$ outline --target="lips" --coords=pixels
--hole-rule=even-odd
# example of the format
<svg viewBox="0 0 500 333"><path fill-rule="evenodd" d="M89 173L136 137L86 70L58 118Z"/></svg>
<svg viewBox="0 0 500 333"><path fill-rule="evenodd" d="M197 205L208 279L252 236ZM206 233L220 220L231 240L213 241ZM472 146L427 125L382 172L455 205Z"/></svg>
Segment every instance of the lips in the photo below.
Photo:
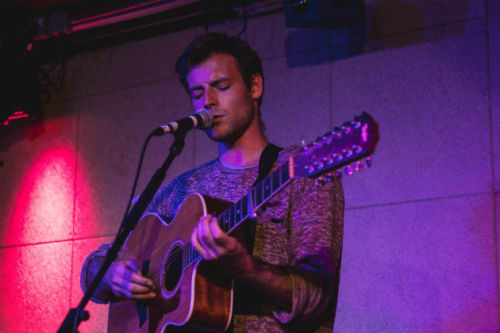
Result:
<svg viewBox="0 0 500 333"><path fill-rule="evenodd" d="M221 121L222 121L223 116L221 115L214 115L213 118L212 123L215 124Z"/></svg>
<svg viewBox="0 0 500 333"><path fill-rule="evenodd" d="M226 115L222 112L218 110L214 110L213 113L213 122L217 122L220 119Z"/></svg>

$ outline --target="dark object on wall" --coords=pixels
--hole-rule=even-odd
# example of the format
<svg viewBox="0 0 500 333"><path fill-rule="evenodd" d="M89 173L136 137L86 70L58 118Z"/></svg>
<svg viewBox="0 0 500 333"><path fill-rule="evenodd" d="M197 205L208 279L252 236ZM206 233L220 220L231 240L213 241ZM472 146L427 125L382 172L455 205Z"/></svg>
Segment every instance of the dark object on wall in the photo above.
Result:
<svg viewBox="0 0 500 333"><path fill-rule="evenodd" d="M2 90L0 94L0 126L6 126L30 119L31 120L39 119L42 115L42 105L40 95L40 84L38 76L38 65L30 54L26 55L7 56L8 52L3 52L1 58L2 77L1 78ZM6 50L0 49L2 51Z"/></svg>
<svg viewBox="0 0 500 333"><path fill-rule="evenodd" d="M285 12L286 26L291 27L314 28L321 28L336 29L350 26L363 25L365 21L364 8L364 4L363 0L283 0L283 4Z"/></svg>

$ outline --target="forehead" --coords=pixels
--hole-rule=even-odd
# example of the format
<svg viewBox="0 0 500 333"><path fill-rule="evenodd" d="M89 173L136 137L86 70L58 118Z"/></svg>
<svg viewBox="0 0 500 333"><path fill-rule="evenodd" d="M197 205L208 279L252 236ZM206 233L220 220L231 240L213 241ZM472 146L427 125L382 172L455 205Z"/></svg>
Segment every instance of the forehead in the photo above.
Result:
<svg viewBox="0 0 500 333"><path fill-rule="evenodd" d="M236 59L232 55L224 54L216 54L218 53L212 55L200 64L192 67L188 73L187 78L188 85L192 86L196 84L208 83L221 78L227 78L232 79L241 77Z"/></svg>

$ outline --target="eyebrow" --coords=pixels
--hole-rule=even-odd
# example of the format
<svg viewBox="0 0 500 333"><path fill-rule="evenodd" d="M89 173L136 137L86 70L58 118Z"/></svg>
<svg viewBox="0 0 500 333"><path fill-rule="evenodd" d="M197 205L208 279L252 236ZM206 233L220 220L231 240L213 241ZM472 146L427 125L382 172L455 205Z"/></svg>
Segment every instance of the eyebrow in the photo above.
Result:
<svg viewBox="0 0 500 333"><path fill-rule="evenodd" d="M210 82L209 83L210 86L215 86L222 82L228 81L231 79L228 77L223 77L219 78ZM198 86L194 86L190 88L189 89L190 93L191 92L195 90L203 89L204 88L200 85L196 85Z"/></svg>

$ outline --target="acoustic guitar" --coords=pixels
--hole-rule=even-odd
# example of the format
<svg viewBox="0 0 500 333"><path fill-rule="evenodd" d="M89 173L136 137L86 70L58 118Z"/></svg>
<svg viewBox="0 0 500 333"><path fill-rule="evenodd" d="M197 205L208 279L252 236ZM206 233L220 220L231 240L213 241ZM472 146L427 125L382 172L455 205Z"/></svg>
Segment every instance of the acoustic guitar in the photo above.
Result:
<svg viewBox="0 0 500 333"><path fill-rule="evenodd" d="M108 324L108 332L169 332L181 327L188 331L196 329L213 332L224 332L229 327L232 316L233 294L233 278L202 259L194 249L190 241L191 231L203 215L216 213L221 229L236 237L241 237L248 220L259 215L259 211L273 195L295 178L305 177L314 178L319 182L328 182L342 174L349 175L371 165L371 158L378 140L378 126L370 115L364 112L361 116L343 124L307 145L297 154L290 157L288 161L280 165L237 202L232 203L197 194L187 197L173 220L169 224L153 213L143 217L127 240L120 255L120 259L125 260L132 259L141 264L143 273L153 280L158 297L149 301L119 300L110 302Z"/></svg>

